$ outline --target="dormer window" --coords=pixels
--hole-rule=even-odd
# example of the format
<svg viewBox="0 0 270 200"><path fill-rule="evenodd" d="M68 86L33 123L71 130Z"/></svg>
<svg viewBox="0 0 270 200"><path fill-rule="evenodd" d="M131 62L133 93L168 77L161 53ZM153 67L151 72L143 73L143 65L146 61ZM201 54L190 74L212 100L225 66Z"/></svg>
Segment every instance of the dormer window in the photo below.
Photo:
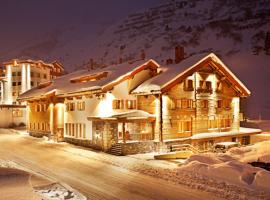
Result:
<svg viewBox="0 0 270 200"><path fill-rule="evenodd" d="M86 75L88 76L83 76L71 79L70 80L71 83L82 83L86 82L97 81L107 77L108 73L109 72L101 72L101 73Z"/></svg>

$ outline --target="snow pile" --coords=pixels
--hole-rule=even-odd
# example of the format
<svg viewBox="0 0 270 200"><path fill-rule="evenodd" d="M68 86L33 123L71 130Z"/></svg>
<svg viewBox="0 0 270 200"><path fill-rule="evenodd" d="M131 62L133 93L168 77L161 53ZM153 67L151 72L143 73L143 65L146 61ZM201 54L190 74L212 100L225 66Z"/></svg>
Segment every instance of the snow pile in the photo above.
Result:
<svg viewBox="0 0 270 200"><path fill-rule="evenodd" d="M48 200L82 200L86 199L86 198L72 191L66 189L66 188L59 184L53 184L51 185L45 186L43 187L35 188L35 192L39 194L43 199Z"/></svg>
<svg viewBox="0 0 270 200"><path fill-rule="evenodd" d="M270 141L263 141L265 142L260 142L251 146L244 147L240 148L234 148L229 151L228 150L228 154L233 156L243 162L247 162L245 163L251 162L255 162L257 161L266 163L270 163L270 150L269 145L270 147Z"/></svg>
<svg viewBox="0 0 270 200"><path fill-rule="evenodd" d="M248 191L257 193L258 196L262 195L267 198L270 198L270 172L258 167L254 167L248 163L258 161L266 163L270 163L270 141L267 141L256 144L252 146L231 148L231 150L224 154L208 153L196 155L191 156L186 162L185 164L178 169L178 173L190 173L195 179L208 180L208 181L213 180L219 183L225 182L228 185L230 185L241 188Z"/></svg>

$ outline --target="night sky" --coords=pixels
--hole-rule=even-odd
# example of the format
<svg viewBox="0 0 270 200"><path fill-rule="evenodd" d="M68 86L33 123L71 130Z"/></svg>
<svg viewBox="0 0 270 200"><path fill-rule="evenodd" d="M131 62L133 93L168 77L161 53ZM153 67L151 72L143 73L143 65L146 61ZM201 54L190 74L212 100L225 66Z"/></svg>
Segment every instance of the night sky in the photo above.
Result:
<svg viewBox="0 0 270 200"><path fill-rule="evenodd" d="M60 29L63 27L75 25L77 29L84 29L86 26L90 36L94 39L94 35L103 27L126 16L131 13L148 7L154 4L159 4L163 0L22 0L0 0L0 25L1 29L0 46L0 53L3 52L9 51L34 39L45 33L55 29Z"/></svg>

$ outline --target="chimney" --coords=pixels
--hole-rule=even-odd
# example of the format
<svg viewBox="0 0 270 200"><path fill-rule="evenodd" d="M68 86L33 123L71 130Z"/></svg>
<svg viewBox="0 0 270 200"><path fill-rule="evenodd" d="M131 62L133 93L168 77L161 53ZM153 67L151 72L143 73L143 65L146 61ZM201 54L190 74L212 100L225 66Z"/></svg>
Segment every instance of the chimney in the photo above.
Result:
<svg viewBox="0 0 270 200"><path fill-rule="evenodd" d="M175 48L175 62L176 64L180 62L184 59L184 47L177 45Z"/></svg>
<svg viewBox="0 0 270 200"><path fill-rule="evenodd" d="M146 55L144 50L141 50L141 54L140 57L143 61L144 59L145 61Z"/></svg>

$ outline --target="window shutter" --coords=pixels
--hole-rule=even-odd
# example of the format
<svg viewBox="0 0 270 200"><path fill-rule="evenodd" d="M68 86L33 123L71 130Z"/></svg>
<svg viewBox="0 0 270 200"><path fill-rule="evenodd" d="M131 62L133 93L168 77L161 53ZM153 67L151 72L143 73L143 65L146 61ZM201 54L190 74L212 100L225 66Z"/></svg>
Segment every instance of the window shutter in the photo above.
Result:
<svg viewBox="0 0 270 200"><path fill-rule="evenodd" d="M175 109L176 106L175 99L170 99L170 109Z"/></svg>
<svg viewBox="0 0 270 200"><path fill-rule="evenodd" d="M129 109L128 106L128 100L125 100L125 109Z"/></svg>
<svg viewBox="0 0 270 200"><path fill-rule="evenodd" d="M133 105L134 103L133 108L133 109L137 109L137 101L135 100L133 100Z"/></svg>
<svg viewBox="0 0 270 200"><path fill-rule="evenodd" d="M118 100L119 102L119 107L120 109L124 109L125 107L124 103L125 105L125 101L123 100Z"/></svg>
<svg viewBox="0 0 270 200"><path fill-rule="evenodd" d="M116 109L116 101L118 100L113 100L112 105L113 109Z"/></svg>
<svg viewBox="0 0 270 200"><path fill-rule="evenodd" d="M192 101L192 108L196 108L196 101Z"/></svg>

